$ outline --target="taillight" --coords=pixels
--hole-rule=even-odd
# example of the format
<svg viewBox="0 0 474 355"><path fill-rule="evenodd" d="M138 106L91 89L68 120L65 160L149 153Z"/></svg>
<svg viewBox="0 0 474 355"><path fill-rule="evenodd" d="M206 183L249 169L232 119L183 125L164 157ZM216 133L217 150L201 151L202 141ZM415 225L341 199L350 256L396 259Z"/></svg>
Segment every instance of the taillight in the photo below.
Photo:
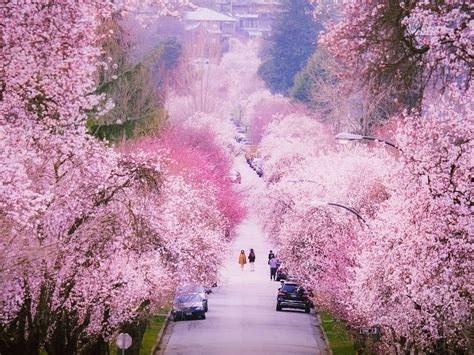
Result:
<svg viewBox="0 0 474 355"><path fill-rule="evenodd" d="M287 294L285 292L281 291L279 291L278 294L278 296L284 296Z"/></svg>

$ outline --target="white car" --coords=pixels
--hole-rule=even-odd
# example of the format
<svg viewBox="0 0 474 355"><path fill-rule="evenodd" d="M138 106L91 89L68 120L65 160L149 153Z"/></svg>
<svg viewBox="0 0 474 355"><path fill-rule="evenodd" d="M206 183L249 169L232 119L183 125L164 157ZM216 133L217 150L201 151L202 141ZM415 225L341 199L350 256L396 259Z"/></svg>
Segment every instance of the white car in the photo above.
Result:
<svg viewBox="0 0 474 355"><path fill-rule="evenodd" d="M227 176L228 181L229 181L232 183L240 184L241 182L241 175L239 171L235 170L231 170L229 174L229 176Z"/></svg>
<svg viewBox="0 0 474 355"><path fill-rule="evenodd" d="M237 142L241 142L245 140L247 140L247 138L246 134L242 133L237 133L237 136L236 134L235 138Z"/></svg>

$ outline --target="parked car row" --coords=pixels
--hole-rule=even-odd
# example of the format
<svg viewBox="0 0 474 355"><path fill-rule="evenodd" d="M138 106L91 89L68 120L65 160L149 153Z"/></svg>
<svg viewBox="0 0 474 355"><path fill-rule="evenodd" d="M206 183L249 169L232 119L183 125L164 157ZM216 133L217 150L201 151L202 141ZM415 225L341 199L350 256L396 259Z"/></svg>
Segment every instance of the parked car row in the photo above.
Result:
<svg viewBox="0 0 474 355"><path fill-rule="evenodd" d="M247 135L247 127L242 125L240 118L232 117L231 119L235 126L237 132L235 137L236 141L242 144L242 148L246 158L247 162L252 169L256 172L259 177L263 176L262 162L261 158L255 156L256 152L256 145L252 145L250 140Z"/></svg>
<svg viewBox="0 0 474 355"><path fill-rule="evenodd" d="M263 176L262 159L258 157L255 157L251 158L247 158L247 162L252 169L256 172L259 177L261 177Z"/></svg>
<svg viewBox="0 0 474 355"><path fill-rule="evenodd" d="M178 288L173 302L171 316L174 321L187 319L190 318L199 318L206 319L206 313L209 309L208 302L208 294L212 293L211 289L198 284L188 284Z"/></svg>
<svg viewBox="0 0 474 355"><path fill-rule="evenodd" d="M248 131L246 126L243 125L240 119L240 118L233 117L231 120L235 126L236 128L237 134L236 132L235 138L237 142L242 144L243 145L249 145L250 141L247 135Z"/></svg>

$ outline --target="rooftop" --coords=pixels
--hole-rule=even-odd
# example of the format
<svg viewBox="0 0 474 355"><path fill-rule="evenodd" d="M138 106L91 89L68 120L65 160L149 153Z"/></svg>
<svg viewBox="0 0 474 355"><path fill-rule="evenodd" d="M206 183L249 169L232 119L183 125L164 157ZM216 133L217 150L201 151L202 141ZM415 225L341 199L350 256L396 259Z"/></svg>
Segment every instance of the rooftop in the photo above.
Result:
<svg viewBox="0 0 474 355"><path fill-rule="evenodd" d="M232 17L226 15L212 10L207 8L198 8L194 11L186 12L185 16L185 20L190 21L212 21L229 22L233 22L238 21Z"/></svg>

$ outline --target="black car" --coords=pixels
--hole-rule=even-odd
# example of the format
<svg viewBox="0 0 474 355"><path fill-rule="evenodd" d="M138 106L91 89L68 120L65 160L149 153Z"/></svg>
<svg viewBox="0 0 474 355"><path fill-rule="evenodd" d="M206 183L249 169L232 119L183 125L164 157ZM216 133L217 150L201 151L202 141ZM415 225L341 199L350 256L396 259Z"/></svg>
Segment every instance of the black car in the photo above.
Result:
<svg viewBox="0 0 474 355"><path fill-rule="evenodd" d="M283 266L279 266L276 273L276 281L287 280L288 274L288 273L287 269Z"/></svg>
<svg viewBox="0 0 474 355"><path fill-rule="evenodd" d="M310 313L312 303L303 287L297 283L293 282L285 282L282 286L278 291L276 309L278 311L280 311L284 308L303 309L306 313Z"/></svg>
<svg viewBox="0 0 474 355"><path fill-rule="evenodd" d="M191 294L178 294L173 301L172 318L175 322L179 319L183 319L195 317L198 318L206 319L205 308L204 302L202 297L196 293Z"/></svg>

